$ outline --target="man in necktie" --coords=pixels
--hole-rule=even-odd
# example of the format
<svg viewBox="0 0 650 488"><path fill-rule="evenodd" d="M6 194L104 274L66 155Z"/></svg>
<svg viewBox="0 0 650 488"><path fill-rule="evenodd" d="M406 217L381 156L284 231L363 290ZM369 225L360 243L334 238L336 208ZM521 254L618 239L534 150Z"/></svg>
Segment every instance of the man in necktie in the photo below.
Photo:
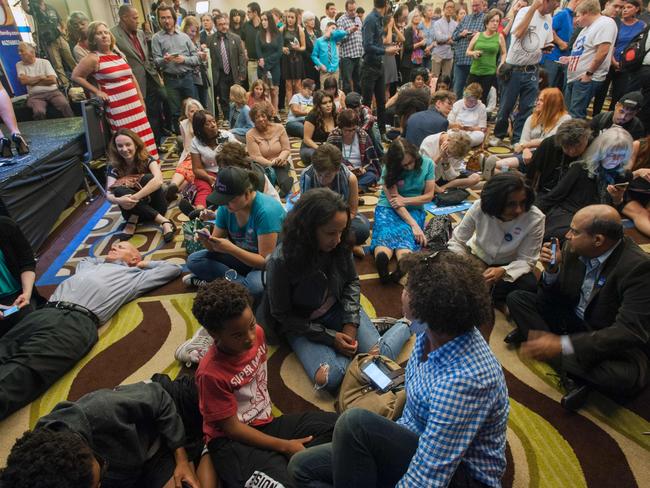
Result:
<svg viewBox="0 0 650 488"><path fill-rule="evenodd" d="M624 236L620 217L616 209L607 205L590 205L575 213L562 250L557 242L544 244L539 258L545 268L538 292L516 291L507 297L508 309L518 328L506 336L505 343L522 345L522 352L531 357L549 362L558 368L567 393L561 398L561 405L570 410L578 409L586 399L590 388L617 395L635 395L647 385L650 347L650 256L629 238Z"/></svg>
<svg viewBox="0 0 650 488"><path fill-rule="evenodd" d="M322 36L315 41L311 57L315 67L320 73L320 86L323 86L325 79L334 76L338 82L339 75L339 56L337 44L348 36L348 32L344 30L336 29L336 22L329 22Z"/></svg>
<svg viewBox="0 0 650 488"><path fill-rule="evenodd" d="M217 32L208 37L207 44L209 48L211 57L215 99L220 107L223 118L227 120L229 113L229 97L230 87L234 84L242 84L246 77L246 60L243 45L240 37L228 31L229 20L227 14L222 14L215 19Z"/></svg>

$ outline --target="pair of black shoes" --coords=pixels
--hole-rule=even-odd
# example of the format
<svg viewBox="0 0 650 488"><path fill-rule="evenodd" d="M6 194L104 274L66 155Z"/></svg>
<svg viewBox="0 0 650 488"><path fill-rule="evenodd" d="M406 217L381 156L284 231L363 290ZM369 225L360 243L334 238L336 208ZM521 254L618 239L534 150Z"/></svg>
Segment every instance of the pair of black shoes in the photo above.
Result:
<svg viewBox="0 0 650 488"><path fill-rule="evenodd" d="M18 155L24 155L29 153L29 147L24 137L19 133L14 133L10 140L4 137L0 139L0 157L6 158L10 158L14 156L11 146L12 140L17 150Z"/></svg>
<svg viewBox="0 0 650 488"><path fill-rule="evenodd" d="M386 254L380 251L375 257L375 261L379 276L380 281L382 284L395 283L399 283L404 274L398 261L397 266L395 271L391 273L388 268L390 260Z"/></svg>

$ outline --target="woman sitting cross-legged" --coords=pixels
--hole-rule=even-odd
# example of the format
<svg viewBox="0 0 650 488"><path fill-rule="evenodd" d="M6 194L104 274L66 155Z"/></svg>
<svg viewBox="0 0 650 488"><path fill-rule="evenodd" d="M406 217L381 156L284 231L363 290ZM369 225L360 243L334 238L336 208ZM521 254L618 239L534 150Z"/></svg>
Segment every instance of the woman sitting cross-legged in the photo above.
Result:
<svg viewBox="0 0 650 488"><path fill-rule="evenodd" d="M377 153L370 137L360 126L359 116L356 110L350 109L344 109L337 117L337 127L329 135L327 142L336 146L342 153L343 161L347 167L357 178L359 188L364 192L376 186L380 173L379 162Z"/></svg>
<svg viewBox="0 0 650 488"><path fill-rule="evenodd" d="M112 139L108 149L109 165L107 169L107 201L118 205L126 222L120 237L125 240L133 236L138 222L152 221L162 226L163 238L165 242L169 242L173 239L176 225L164 216L167 210L167 202L162 190L163 178L158 162L149 154L141 138L134 132L128 129L118 129Z"/></svg>
<svg viewBox="0 0 650 488"><path fill-rule="evenodd" d="M254 190L257 179L255 175L239 167L226 167L219 172L214 192L209 197L210 203L218 206L215 222L215 227L211 235L198 233L198 238L205 248L190 255L187 261L187 267L192 273L184 277L183 282L189 285L197 285L224 277L243 284L248 289L255 300L259 300L264 290L262 279L262 271L265 265L265 259L275 248L285 214L284 207L272 197Z"/></svg>
<svg viewBox="0 0 650 488"><path fill-rule="evenodd" d="M340 150L330 143L325 143L316 150L312 158L312 164L301 173L300 180L300 190L302 194L313 188L325 187L341 195L347 201L351 219L350 228L351 232L350 237L354 247L353 251L356 256L363 257L364 253L361 247L367 240L370 234L370 221L363 215L358 213L359 195L359 187L357 178L342 162L342 155Z"/></svg>
<svg viewBox="0 0 650 488"><path fill-rule="evenodd" d="M481 100L482 90L481 86L477 83L470 83L464 90L462 99L455 102L451 111L448 116L449 126L450 130L464 131L470 138L472 147L478 146L483 143L487 129L487 111L485 106Z"/></svg>
<svg viewBox="0 0 650 488"><path fill-rule="evenodd" d="M471 188L480 182L480 175L466 170L466 164L464 160L470 149L470 138L465 132L451 131L434 134L426 137L420 147L420 153L432 159L435 164L435 172L437 188L437 192L442 192L451 188Z"/></svg>
<svg viewBox="0 0 650 488"><path fill-rule="evenodd" d="M247 104L247 94L244 88L237 84L230 86L230 105L229 122L230 130L235 136L239 142L245 144L247 132L254 127L250 114L251 109Z"/></svg>
<svg viewBox="0 0 650 488"><path fill-rule="evenodd" d="M272 183L277 184L281 196L285 196L291 192L294 180L290 175L291 163L290 157L291 153L289 139L285 128L280 124L272 122L273 107L266 102L259 102L251 110L250 115L255 127L246 133L246 145L248 153L252 160L264 166L268 176Z"/></svg>
<svg viewBox="0 0 650 488"><path fill-rule="evenodd" d="M320 144L326 142L329 135L336 127L336 114L334 104L334 98L330 95L319 89L314 95L313 100L313 108L310 113L306 116L304 123L304 137L300 149L300 155L301 159L305 165L311 164L311 158L314 152Z"/></svg>
<svg viewBox="0 0 650 488"><path fill-rule="evenodd" d="M361 307L359 279L346 237L349 231L350 221L349 209L342 196L324 187L307 191L288 215L283 226L282 241L268 259L266 270L269 316L277 331L285 336L317 389L324 388L331 392L337 391L351 359L356 353L374 351L395 359L410 336L408 325L399 321L381 337Z"/></svg>
<svg viewBox="0 0 650 488"><path fill-rule="evenodd" d="M426 216L423 205L431 201L436 189L434 164L430 158L419 154L417 147L400 137L391 144L385 156L385 165L382 172L383 186L376 208L371 246L381 282L398 281L402 276L399 266L399 262L406 254L416 251L427 243L423 230ZM398 264L396 272L389 276L389 261L395 252Z"/></svg>
<svg viewBox="0 0 650 488"><path fill-rule="evenodd" d="M519 172L509 172L497 175L485 184L481 193L481 199L474 203L454 230L448 248L456 253L470 254L478 258L484 270L483 277L490 288L495 302L503 302L508 294L516 289L534 291L537 285L537 281L533 271L538 260L544 233L544 214L533 205L535 194Z"/></svg>

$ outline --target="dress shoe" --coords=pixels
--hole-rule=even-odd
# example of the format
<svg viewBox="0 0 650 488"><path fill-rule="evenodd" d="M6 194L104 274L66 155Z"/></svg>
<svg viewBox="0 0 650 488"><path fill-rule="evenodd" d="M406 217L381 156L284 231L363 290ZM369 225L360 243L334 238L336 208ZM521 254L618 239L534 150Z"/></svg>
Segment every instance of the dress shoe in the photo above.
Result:
<svg viewBox="0 0 650 488"><path fill-rule="evenodd" d="M522 332L517 328L513 330L505 336L504 341L507 345L508 344L518 345L526 341L526 338Z"/></svg>
<svg viewBox="0 0 650 488"><path fill-rule="evenodd" d="M15 133L12 135L12 139L15 145L17 153L20 155L24 155L28 154L30 150L28 145L24 137L19 133Z"/></svg>
<svg viewBox="0 0 650 488"><path fill-rule="evenodd" d="M587 399L590 391L590 389L586 384L576 385L574 382L574 388L568 390L566 394L561 398L561 406L567 410L572 411L579 410L577 409L581 408Z"/></svg>

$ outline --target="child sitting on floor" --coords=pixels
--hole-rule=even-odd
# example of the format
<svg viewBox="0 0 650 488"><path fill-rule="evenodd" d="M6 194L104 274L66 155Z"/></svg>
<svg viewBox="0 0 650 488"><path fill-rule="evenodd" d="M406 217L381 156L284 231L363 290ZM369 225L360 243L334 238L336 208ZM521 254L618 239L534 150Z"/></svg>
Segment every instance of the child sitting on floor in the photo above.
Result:
<svg viewBox="0 0 650 488"><path fill-rule="evenodd" d="M226 487L243 487L273 486L278 482L287 488L295 486L287 472L288 457L308 447L330 442L337 414L324 412L313 412L285 415L274 419L267 384L267 346L263 330L257 323L251 307L252 300L244 285L219 279L200 288L195 299L192 311L199 322L214 339L214 343L200 363L196 373L200 409L203 416L203 429L206 443L216 470Z"/></svg>

